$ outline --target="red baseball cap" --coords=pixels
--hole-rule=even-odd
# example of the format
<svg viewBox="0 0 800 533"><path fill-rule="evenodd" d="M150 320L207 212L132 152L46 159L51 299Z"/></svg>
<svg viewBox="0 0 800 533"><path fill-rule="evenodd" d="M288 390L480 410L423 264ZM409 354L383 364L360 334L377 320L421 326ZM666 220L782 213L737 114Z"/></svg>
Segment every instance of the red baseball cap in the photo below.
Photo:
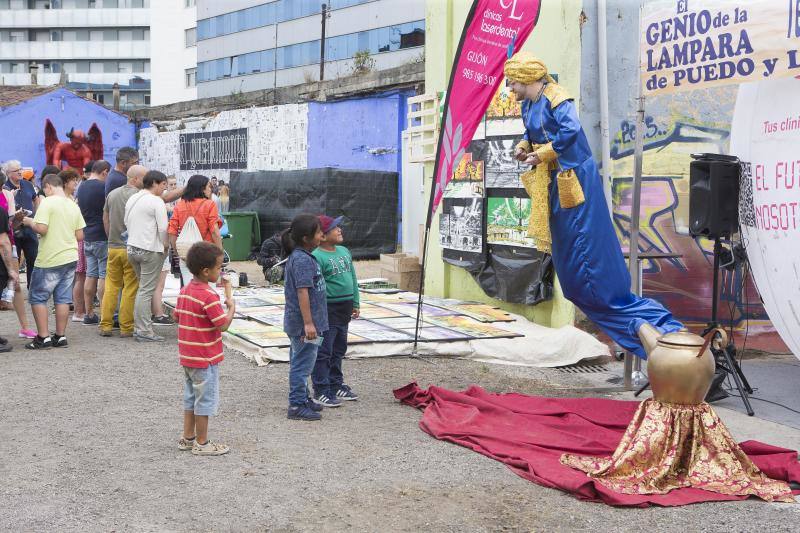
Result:
<svg viewBox="0 0 800 533"><path fill-rule="evenodd" d="M343 220L344 216L341 216L334 218L324 215L320 215L319 218L322 228L323 233L327 233L332 230L339 226Z"/></svg>

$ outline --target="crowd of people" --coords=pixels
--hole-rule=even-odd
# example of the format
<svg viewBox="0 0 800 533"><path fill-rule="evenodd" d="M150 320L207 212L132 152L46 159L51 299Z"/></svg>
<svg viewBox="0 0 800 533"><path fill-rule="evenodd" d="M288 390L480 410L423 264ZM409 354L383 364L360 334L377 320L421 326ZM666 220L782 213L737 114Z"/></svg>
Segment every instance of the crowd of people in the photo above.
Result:
<svg viewBox="0 0 800 533"><path fill-rule="evenodd" d="M0 206L8 215L8 224L0 224L0 286L3 290L3 302L17 313L20 337L30 339L25 346L28 350L68 346L67 327L69 322L97 327L101 336L121 335L142 342L164 341L153 326L172 326L175 322L164 311L162 295L170 271L183 275L182 284L188 283L192 276L170 246L170 234L179 235L188 218L194 216L206 232L202 237L222 249L219 228L223 225L217 201L212 200L211 179L201 175L191 176L185 188L178 188L175 177L141 166L136 148L124 147L117 151L113 165L105 160L91 161L84 169L44 167L37 180L24 179L20 161L6 161L1 167L2 192ZM27 280L27 297L35 323L31 328L25 306L25 294L18 280L23 272ZM8 340L0 336L0 351L11 351ZM48 323L51 299L55 316L54 330Z"/></svg>
<svg viewBox="0 0 800 533"><path fill-rule="evenodd" d="M230 191L224 182L198 174L190 177L184 187L178 188L175 177L140 165L137 150L127 147L117 150L115 165L103 160L90 162L84 169L44 167L37 185L21 177L21 162L12 160L2 164L0 207L8 213L8 224L0 224L0 287L5 287L2 300L13 305L20 324L19 336L30 340L24 347L33 350L67 347L67 325L70 321L97 328L100 335L128 337L140 342L164 342L153 326L173 326L177 320L179 361L184 370L184 425L178 448L199 455L216 456L229 452L228 446L208 439L208 419L217 413L219 398L219 363L223 360L222 333L231 324L236 310L229 280L221 275L223 256L220 207L227 206ZM345 382L341 363L347 350L348 323L359 316L358 286L351 254L342 244L341 218L305 214L297 216L279 238L285 262L285 297L284 330L291 340L288 419L313 421L322 419L321 411L359 398ZM162 296L170 271L182 279L173 319L164 312ZM27 277L27 294L35 325L30 329L19 278L23 270ZM225 291L224 306L212 284L221 284ZM8 340L0 336L0 351L11 351ZM54 332L49 324L51 299L55 317Z"/></svg>

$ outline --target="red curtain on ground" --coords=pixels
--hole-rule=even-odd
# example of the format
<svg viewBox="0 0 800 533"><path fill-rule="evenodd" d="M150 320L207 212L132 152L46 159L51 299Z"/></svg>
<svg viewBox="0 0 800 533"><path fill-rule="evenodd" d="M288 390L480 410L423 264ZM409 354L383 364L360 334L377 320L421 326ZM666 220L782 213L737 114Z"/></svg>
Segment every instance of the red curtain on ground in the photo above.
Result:
<svg viewBox="0 0 800 533"><path fill-rule="evenodd" d="M662 495L641 495L616 493L591 479L585 473L560 464L560 459L563 453L598 456L611 455L619 443L640 402L589 398L550 398L511 393L507 394L492 394L474 385L462 393L434 386L424 391L415 382L394 391L395 397L405 404L425 410L419 426L427 433L438 439L461 445L504 463L514 472L524 478L544 486L555 488L571 493L580 499L598 501L617 506L645 506L650 505L673 506L708 501L741 500L745 497L724 495L693 488L678 489ZM752 461L770 478L791 482L800 482L800 465L797 452L754 441L747 441L740 444Z"/></svg>

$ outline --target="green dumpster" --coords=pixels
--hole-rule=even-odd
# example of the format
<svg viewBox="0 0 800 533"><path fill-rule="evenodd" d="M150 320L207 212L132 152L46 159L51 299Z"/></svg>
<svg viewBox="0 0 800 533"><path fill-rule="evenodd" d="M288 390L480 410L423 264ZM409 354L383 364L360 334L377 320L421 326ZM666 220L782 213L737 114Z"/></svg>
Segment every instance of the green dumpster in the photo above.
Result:
<svg viewBox="0 0 800 533"><path fill-rule="evenodd" d="M246 260L250 253L253 246L261 244L260 228L257 212L231 212L222 214L227 223L230 237L223 239L223 245L229 256L231 261L241 261Z"/></svg>

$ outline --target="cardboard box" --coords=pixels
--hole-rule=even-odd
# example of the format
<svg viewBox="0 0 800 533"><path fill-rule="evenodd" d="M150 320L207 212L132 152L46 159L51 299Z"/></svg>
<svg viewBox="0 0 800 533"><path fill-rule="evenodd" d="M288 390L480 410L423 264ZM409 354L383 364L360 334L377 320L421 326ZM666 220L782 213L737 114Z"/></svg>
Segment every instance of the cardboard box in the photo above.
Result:
<svg viewBox="0 0 800 533"><path fill-rule="evenodd" d="M416 256L412 256L402 253L397 253L395 254L381 254L380 259L380 265L382 270L398 273L407 272L418 271L421 269L419 260Z"/></svg>
<svg viewBox="0 0 800 533"><path fill-rule="evenodd" d="M391 283L396 284L399 289L407 291L418 292L421 279L421 271L417 270L418 271L395 272L381 269L381 277L386 278Z"/></svg>

